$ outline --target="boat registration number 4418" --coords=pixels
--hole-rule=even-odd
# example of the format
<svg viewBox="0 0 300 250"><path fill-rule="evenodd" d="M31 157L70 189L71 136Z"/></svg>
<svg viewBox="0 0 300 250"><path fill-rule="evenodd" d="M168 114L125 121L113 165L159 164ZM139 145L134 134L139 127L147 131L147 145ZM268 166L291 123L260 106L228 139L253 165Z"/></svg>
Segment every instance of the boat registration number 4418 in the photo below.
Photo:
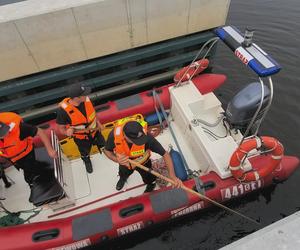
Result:
<svg viewBox="0 0 300 250"><path fill-rule="evenodd" d="M222 201L228 200L245 194L258 189L262 187L263 185L262 180L259 180L255 181L247 183L242 183L225 188L220 190L221 191Z"/></svg>

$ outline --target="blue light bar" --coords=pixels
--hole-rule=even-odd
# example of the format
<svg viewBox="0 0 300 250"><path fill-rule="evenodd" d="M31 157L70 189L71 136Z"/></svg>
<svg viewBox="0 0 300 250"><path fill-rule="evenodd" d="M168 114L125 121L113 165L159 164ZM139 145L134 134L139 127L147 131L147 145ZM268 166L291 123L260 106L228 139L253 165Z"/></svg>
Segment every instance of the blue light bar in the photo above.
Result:
<svg viewBox="0 0 300 250"><path fill-rule="evenodd" d="M243 63L251 68L258 76L263 77L269 76L277 73L280 71L281 67L274 59L265 52L257 45L253 43L248 47L243 46L244 37L240 31L236 27L232 26L226 26L215 29L216 34L234 53Z"/></svg>

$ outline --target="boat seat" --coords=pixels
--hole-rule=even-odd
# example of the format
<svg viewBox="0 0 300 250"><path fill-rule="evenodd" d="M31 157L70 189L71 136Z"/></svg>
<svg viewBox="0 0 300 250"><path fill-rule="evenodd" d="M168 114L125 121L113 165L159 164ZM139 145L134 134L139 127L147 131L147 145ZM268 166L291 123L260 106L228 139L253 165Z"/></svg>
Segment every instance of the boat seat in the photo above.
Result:
<svg viewBox="0 0 300 250"><path fill-rule="evenodd" d="M29 201L33 203L36 206L40 206L51 202L56 201L64 197L65 193L64 189L62 187L56 178L54 172L53 159L50 158L45 148L36 148L35 151L36 158L38 161L46 163L46 167L43 169L43 173L35 177L31 187Z"/></svg>
<svg viewBox="0 0 300 250"><path fill-rule="evenodd" d="M56 201L64 197L65 193L63 189L59 183L54 176L54 175L55 174L51 175L46 178L44 176L40 176L35 179L31 187L31 191L29 201L33 203L36 206L40 206L51 202Z"/></svg>

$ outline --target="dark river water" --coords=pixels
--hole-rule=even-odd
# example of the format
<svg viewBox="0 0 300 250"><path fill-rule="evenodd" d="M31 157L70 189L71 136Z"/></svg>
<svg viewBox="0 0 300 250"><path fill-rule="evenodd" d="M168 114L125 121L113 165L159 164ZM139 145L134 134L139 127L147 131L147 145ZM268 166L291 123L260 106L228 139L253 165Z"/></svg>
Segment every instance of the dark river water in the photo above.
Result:
<svg viewBox="0 0 300 250"><path fill-rule="evenodd" d="M273 77L274 89L274 98L272 107L261 127L260 134L273 136L277 138L284 144L286 154L300 156L300 134L299 130L300 124L300 110L299 106L300 94L299 46L300 42L300 0L254 0L248 1L232 0L227 20L227 24L235 25L242 30L247 26L255 29L254 41L277 60L282 66L281 72ZM127 249L136 250L155 249L159 250L168 249L176 250L183 249L218 249L259 229L260 228L244 219L218 208L213 208L208 211L195 214L142 233L132 235L123 240L118 240L103 249ZM260 221L262 226L266 226L299 210L300 206L299 190L300 186L300 169L293 176L283 183L258 193L251 194L241 199L227 204L230 208ZM222 95L220 99L226 103L231 99L235 92L246 84L257 80L256 76L252 73L233 56L228 48L219 43L214 68L214 73L226 73L229 81L216 93Z"/></svg>

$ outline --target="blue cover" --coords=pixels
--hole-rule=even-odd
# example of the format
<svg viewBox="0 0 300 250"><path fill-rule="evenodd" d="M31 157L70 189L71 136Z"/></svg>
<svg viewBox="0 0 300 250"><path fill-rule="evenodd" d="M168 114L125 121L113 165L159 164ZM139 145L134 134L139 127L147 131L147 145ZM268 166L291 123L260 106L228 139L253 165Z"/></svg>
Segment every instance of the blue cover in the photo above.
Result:
<svg viewBox="0 0 300 250"><path fill-rule="evenodd" d="M170 154L171 157L173 162L175 174L179 179L183 181L187 180L188 176L186 171L181 157L179 153L180 152L174 151L176 150L171 149Z"/></svg>
<svg viewBox="0 0 300 250"><path fill-rule="evenodd" d="M242 34L236 27L232 26L225 26L216 29L215 32L218 37L228 46L241 61L252 69L257 75L261 77L265 77L270 76L279 72L281 67L272 57L265 52L258 46L254 42L248 47L244 47L242 44L244 38Z"/></svg>
<svg viewBox="0 0 300 250"><path fill-rule="evenodd" d="M145 117L145 119L147 123L149 126L159 124L159 119L157 113L152 113L154 114L151 114ZM162 120L166 120L165 119L162 112L159 112L160 116Z"/></svg>

